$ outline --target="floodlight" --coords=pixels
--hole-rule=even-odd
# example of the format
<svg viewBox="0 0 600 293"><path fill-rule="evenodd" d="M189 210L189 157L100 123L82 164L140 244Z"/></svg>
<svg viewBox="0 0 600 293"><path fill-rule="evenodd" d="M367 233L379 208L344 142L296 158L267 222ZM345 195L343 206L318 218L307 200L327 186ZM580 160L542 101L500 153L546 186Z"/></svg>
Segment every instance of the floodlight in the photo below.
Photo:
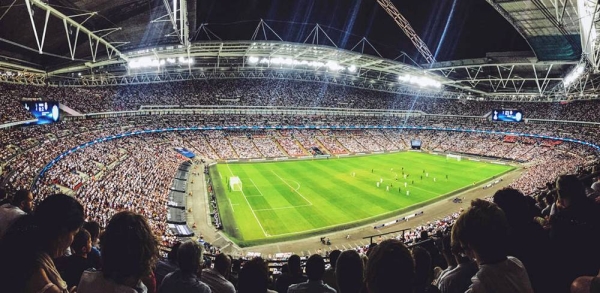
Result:
<svg viewBox="0 0 600 293"><path fill-rule="evenodd" d="M563 83L566 88L570 85L582 75L585 71L585 65L586 64L580 63L563 79Z"/></svg>
<svg viewBox="0 0 600 293"><path fill-rule="evenodd" d="M337 71L343 68L335 61L328 61L326 64L329 69L333 71Z"/></svg>
<svg viewBox="0 0 600 293"><path fill-rule="evenodd" d="M248 62L252 64L254 64L258 62L259 60L259 58L254 56L252 56L248 58Z"/></svg>
<svg viewBox="0 0 600 293"><path fill-rule="evenodd" d="M357 69L355 65L352 65L348 67L348 71L354 73L352 72L356 72Z"/></svg>
<svg viewBox="0 0 600 293"><path fill-rule="evenodd" d="M400 82L413 84L418 86L420 87L441 88L442 86L441 82L440 82L429 77L423 76L415 76L407 74L403 75L398 77L398 78Z"/></svg>

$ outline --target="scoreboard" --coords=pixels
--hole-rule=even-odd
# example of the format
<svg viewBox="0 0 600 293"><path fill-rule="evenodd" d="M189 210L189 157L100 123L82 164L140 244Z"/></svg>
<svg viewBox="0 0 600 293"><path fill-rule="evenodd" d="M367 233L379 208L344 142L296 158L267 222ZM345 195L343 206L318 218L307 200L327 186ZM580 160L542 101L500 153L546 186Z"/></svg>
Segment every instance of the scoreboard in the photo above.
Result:
<svg viewBox="0 0 600 293"><path fill-rule="evenodd" d="M21 101L26 110L28 111L38 120L36 124L45 124L57 122L60 118L60 114L59 103L55 101Z"/></svg>
<svg viewBox="0 0 600 293"><path fill-rule="evenodd" d="M411 149L419 149L421 148L421 144L422 144L421 140L417 139L412 139L411 142Z"/></svg>
<svg viewBox="0 0 600 293"><path fill-rule="evenodd" d="M523 114L521 110L517 110L497 109L493 109L491 117L492 121L511 122L522 122L523 120Z"/></svg>

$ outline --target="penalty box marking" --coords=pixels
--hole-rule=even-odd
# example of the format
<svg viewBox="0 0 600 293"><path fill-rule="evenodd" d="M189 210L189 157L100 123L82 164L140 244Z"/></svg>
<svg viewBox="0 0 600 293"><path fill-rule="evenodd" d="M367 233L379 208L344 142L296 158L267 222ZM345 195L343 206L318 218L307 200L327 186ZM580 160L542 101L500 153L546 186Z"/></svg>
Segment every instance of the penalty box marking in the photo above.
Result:
<svg viewBox="0 0 600 293"><path fill-rule="evenodd" d="M256 212L269 211L277 210L290 209L305 207L312 206L312 203L306 199L303 195L298 192L300 185L298 182L294 181L297 185L297 189L293 189L291 185L289 185L286 181L273 171L272 171L279 179L291 188L303 198L308 204L291 206L279 207L272 208L258 209L252 209ZM250 177L249 179L261 195L251 196L246 196L249 197L255 197L264 196L264 195L260 190L253 180Z"/></svg>

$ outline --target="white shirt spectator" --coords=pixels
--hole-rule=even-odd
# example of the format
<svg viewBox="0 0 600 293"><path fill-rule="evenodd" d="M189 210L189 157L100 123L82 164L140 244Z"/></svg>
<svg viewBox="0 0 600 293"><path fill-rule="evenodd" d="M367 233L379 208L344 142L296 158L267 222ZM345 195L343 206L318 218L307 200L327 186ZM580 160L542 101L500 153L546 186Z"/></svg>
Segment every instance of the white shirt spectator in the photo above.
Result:
<svg viewBox="0 0 600 293"><path fill-rule="evenodd" d="M519 259L509 256L507 259L498 263L490 264L482 264L479 266L479 270L471 280L473 284L469 288L465 293L534 293L528 277L526 269Z"/></svg>
<svg viewBox="0 0 600 293"><path fill-rule="evenodd" d="M13 223L20 217L26 215L26 213L18 207L7 203L1 206L0 207L0 240L8 230Z"/></svg>

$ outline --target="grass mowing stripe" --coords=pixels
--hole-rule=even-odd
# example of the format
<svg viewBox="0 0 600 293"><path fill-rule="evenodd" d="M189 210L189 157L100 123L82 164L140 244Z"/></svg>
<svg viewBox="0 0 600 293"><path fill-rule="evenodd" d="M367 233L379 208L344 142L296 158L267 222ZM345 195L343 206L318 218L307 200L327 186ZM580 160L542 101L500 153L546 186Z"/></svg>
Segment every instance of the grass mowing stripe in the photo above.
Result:
<svg viewBox="0 0 600 293"><path fill-rule="evenodd" d="M299 195L310 205L312 205L312 203L301 194L298 190L300 186L298 183L298 187L293 190ZM283 182L292 189L294 188L286 181L282 178L276 173L273 170L272 173L276 176Z"/></svg>
<svg viewBox="0 0 600 293"><path fill-rule="evenodd" d="M251 211L265 237L267 237L269 236L266 232L256 214L244 192L242 187L241 191L242 195ZM232 176L235 176L229 165L230 164L226 164Z"/></svg>
<svg viewBox="0 0 600 293"><path fill-rule="evenodd" d="M258 187L250 177L249 179L255 187L256 189L260 194L260 196L264 196L264 195L260 190Z"/></svg>

